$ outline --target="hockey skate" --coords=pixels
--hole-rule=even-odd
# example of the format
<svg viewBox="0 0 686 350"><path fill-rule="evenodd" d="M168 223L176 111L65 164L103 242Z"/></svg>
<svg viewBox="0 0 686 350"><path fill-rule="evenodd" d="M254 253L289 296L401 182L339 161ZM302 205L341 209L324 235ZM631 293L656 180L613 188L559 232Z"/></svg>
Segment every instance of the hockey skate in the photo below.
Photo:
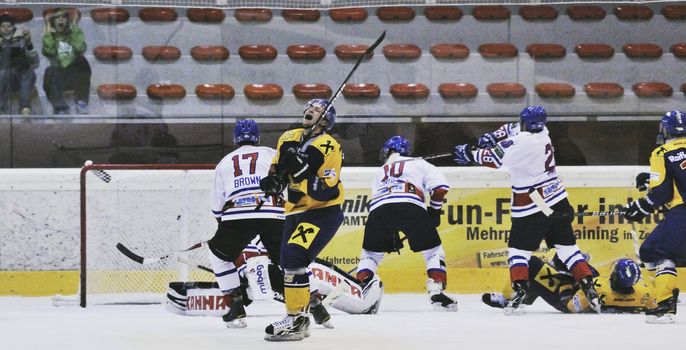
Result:
<svg viewBox="0 0 686 350"><path fill-rule="evenodd" d="M232 302L229 309L228 313L222 316L223 321L224 321L227 328L245 328L247 325L245 318L246 314L243 302L243 298L240 292L236 292L229 294L232 298Z"/></svg>
<svg viewBox="0 0 686 350"><path fill-rule="evenodd" d="M286 316L283 320L275 322L267 326L265 330L265 340L270 341L298 341L310 336L309 328L310 322L308 317L302 314L293 316L291 315Z"/></svg>
<svg viewBox="0 0 686 350"><path fill-rule="evenodd" d="M315 324L321 325L327 328L334 328L330 320L330 315L320 300L317 293L312 293L311 295L309 307L310 307L310 313L312 314Z"/></svg>
<svg viewBox="0 0 686 350"><path fill-rule="evenodd" d="M507 304L508 302L504 295L500 293L484 293L482 296L482 301L487 305L496 308L504 308Z"/></svg>
<svg viewBox="0 0 686 350"><path fill-rule="evenodd" d="M587 299L591 308L597 313L601 313L601 305L599 297L597 291L595 290L593 278L590 276L580 279L579 284Z"/></svg>
<svg viewBox="0 0 686 350"><path fill-rule="evenodd" d="M444 288L443 284L439 282L435 282L433 279L429 278L427 281L427 287L428 293L430 297L430 301L434 309L438 311L458 311L458 302L443 293Z"/></svg>
<svg viewBox="0 0 686 350"><path fill-rule="evenodd" d="M657 307L646 311L646 323L655 324L666 324L675 322L675 316L677 309L677 303L679 292L679 288L672 289L672 296L666 299L659 302L658 303Z"/></svg>
<svg viewBox="0 0 686 350"><path fill-rule="evenodd" d="M528 287L528 281L516 281L512 283L515 294L513 298L505 305L504 310L506 315L521 315L525 313L525 305L524 300L526 299Z"/></svg>

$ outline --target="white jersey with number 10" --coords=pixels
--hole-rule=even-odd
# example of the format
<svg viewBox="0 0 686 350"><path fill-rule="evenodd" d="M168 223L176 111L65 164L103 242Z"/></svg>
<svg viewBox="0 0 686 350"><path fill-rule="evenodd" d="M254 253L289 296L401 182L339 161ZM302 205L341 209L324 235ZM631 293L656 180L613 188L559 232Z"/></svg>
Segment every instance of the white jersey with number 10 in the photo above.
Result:
<svg viewBox="0 0 686 350"><path fill-rule="evenodd" d="M267 218L284 219L284 210L281 203L274 203L275 197L264 197L264 192L259 189L259 181L268 174L272 160L277 152L273 149L260 146L244 145L227 155L220 161L215 170L215 184L212 196L212 211L214 215L224 221L229 220L257 218ZM264 204L259 211L254 211L260 200L264 200Z"/></svg>

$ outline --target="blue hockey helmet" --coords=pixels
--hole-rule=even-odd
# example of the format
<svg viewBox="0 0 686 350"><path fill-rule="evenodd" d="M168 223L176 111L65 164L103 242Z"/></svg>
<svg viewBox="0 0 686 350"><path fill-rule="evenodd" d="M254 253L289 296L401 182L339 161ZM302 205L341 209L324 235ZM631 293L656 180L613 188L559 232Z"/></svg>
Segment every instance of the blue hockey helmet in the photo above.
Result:
<svg viewBox="0 0 686 350"><path fill-rule="evenodd" d="M547 117L544 107L537 105L525 107L520 114L520 121L526 131L533 132L539 132L543 130Z"/></svg>
<svg viewBox="0 0 686 350"><path fill-rule="evenodd" d="M311 127L313 123L317 120L320 114L324 112L329 104L329 101L325 99L312 99L306 104L305 109L303 113L303 119L302 124L306 127ZM332 104L328 109L328 110L325 116L323 116L319 122L321 124L323 120L327 122L323 125L325 130L331 130L336 122L336 110Z"/></svg>
<svg viewBox="0 0 686 350"><path fill-rule="evenodd" d="M382 160L386 158L392 151L399 154L403 156L409 156L411 152L411 146L409 141L402 136L396 135L388 139L382 146L381 151Z"/></svg>
<svg viewBox="0 0 686 350"><path fill-rule="evenodd" d="M254 120L250 119L246 119L237 121L233 132L234 140L234 145L240 145L246 143L257 144L259 141L259 130L257 124Z"/></svg>
<svg viewBox="0 0 686 350"><path fill-rule="evenodd" d="M677 137L686 136L686 115L682 112L677 110L673 110L666 113L662 118L660 123L658 139L663 139L658 141L658 143L663 143L667 140Z"/></svg>
<svg viewBox="0 0 686 350"><path fill-rule="evenodd" d="M639 266L631 259L623 258L618 260L613 264L610 276L611 287L613 290L620 291L629 289L639 281L641 276L641 272Z"/></svg>

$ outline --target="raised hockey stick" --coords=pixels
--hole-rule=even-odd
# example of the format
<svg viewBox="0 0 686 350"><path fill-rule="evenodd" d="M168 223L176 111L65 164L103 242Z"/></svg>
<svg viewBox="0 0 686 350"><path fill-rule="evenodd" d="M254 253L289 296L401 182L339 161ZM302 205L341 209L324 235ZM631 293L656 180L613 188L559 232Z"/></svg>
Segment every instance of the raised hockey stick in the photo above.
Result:
<svg viewBox="0 0 686 350"><path fill-rule="evenodd" d="M137 254L132 251L121 243L117 243L116 248L124 255L130 259L140 264L149 264L158 262L169 259L171 257L175 257L177 261L209 272L213 272L213 270L207 267L200 265L195 264L178 256L178 254L190 251L201 247L206 245L207 241L202 241L204 242L199 242L183 250L174 252L158 257L144 257Z"/></svg>

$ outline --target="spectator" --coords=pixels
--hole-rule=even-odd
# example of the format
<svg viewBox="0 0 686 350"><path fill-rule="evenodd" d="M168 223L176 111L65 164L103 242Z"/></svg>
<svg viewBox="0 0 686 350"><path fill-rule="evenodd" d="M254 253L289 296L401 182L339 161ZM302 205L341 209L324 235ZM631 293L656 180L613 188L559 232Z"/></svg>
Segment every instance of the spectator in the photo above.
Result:
<svg viewBox="0 0 686 350"><path fill-rule="evenodd" d="M0 16L0 113L7 114L11 112L10 91L19 91L19 102L20 112L23 116L31 114L31 99L33 90L35 85L36 77L34 70L39 64L38 55L32 44L30 32L26 30L18 33L15 24L15 19L11 16L4 14Z"/></svg>
<svg viewBox="0 0 686 350"><path fill-rule="evenodd" d="M47 16L45 33L43 37L43 47L42 52L50 61L50 66L46 69L43 86L47 96L53 106L54 114L64 115L69 113L69 108L64 98L64 90L74 89L75 106L77 114L88 114L88 104L91 74L91 67L83 55L86 50L86 45L83 32L77 25L78 17L73 11L58 8Z"/></svg>

